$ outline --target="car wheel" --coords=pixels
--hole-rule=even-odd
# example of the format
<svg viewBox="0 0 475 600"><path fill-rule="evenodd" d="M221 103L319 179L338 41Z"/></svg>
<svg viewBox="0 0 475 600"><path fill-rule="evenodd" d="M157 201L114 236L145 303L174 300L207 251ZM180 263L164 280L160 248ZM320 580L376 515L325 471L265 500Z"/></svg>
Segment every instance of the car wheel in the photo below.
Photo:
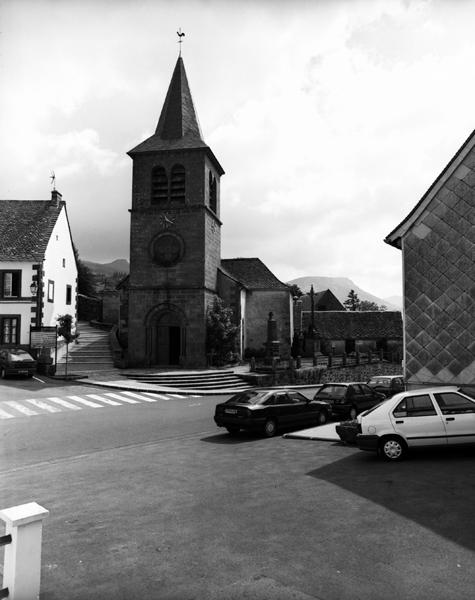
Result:
<svg viewBox="0 0 475 600"><path fill-rule="evenodd" d="M276 434L277 430L277 423L274 419L270 419L268 420L267 420L264 426L264 432L267 438L268 437L272 437Z"/></svg>
<svg viewBox="0 0 475 600"><path fill-rule="evenodd" d="M240 428L236 426L228 426L226 428L229 434L234 435L235 435L240 432Z"/></svg>
<svg viewBox="0 0 475 600"><path fill-rule="evenodd" d="M317 418L317 425L324 425L327 421L327 413L324 411L322 411L318 413Z"/></svg>
<svg viewBox="0 0 475 600"><path fill-rule="evenodd" d="M349 413L350 420L355 420L357 416L357 411L356 407L352 406Z"/></svg>
<svg viewBox="0 0 475 600"><path fill-rule="evenodd" d="M395 436L391 436L383 439L380 444L380 452L383 458L388 461L395 461L402 460L406 454L407 450L406 443L400 438Z"/></svg>

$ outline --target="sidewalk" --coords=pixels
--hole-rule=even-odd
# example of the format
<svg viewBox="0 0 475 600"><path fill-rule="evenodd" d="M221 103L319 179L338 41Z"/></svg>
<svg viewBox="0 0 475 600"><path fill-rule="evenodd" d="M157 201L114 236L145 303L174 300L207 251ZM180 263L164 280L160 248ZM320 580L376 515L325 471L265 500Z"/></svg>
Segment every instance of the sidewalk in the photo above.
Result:
<svg viewBox="0 0 475 600"><path fill-rule="evenodd" d="M213 389L189 388L174 387L143 382L128 378L127 375L153 375L157 374L166 375L187 375L212 373L216 373L216 369L204 370L196 371L192 370L186 371L182 370L170 371L151 368L137 369L116 369L105 371L91 371L87 374L81 373L74 373L73 368L68 377L79 383L94 386L131 391L139 391L161 393L171 393L187 395L231 395L241 390L238 388L221 388L217 387ZM316 389L321 386L318 384L308 384L306 385L299 385L277 386L280 387L290 387L293 389ZM249 365L243 365L231 369L236 375L249 372ZM243 381L242 389L248 389L250 385ZM62 379L62 376L57 376L56 379Z"/></svg>

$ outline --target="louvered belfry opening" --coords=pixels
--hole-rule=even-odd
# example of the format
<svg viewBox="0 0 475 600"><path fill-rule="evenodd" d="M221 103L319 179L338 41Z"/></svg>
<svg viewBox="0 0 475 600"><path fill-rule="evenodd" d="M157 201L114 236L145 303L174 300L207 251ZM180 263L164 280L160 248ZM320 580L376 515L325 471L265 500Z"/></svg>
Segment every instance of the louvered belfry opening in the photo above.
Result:
<svg viewBox="0 0 475 600"><path fill-rule="evenodd" d="M168 201L168 179L166 171L163 167L158 166L153 168L152 173L151 196L151 202L156 204L160 203L164 203Z"/></svg>
<svg viewBox="0 0 475 600"><path fill-rule="evenodd" d="M209 205L211 210L215 213L217 213L217 188L216 179L210 171L209 174Z"/></svg>
<svg viewBox="0 0 475 600"><path fill-rule="evenodd" d="M172 167L171 174L171 200L181 201L185 201L185 169L183 165L176 164Z"/></svg>

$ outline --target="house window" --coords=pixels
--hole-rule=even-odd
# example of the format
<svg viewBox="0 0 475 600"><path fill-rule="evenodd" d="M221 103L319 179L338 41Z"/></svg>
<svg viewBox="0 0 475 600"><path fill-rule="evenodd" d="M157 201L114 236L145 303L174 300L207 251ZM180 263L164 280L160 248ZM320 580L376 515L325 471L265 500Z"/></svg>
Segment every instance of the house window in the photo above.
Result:
<svg viewBox="0 0 475 600"><path fill-rule="evenodd" d="M166 172L164 168L159 166L153 168L152 172L151 189L151 203L162 203L168 201L168 180Z"/></svg>
<svg viewBox="0 0 475 600"><path fill-rule="evenodd" d="M21 270L11 271L4 271L0 271L0 297L5 299L10 298L19 298L21 295Z"/></svg>
<svg viewBox="0 0 475 600"><path fill-rule="evenodd" d="M181 165L177 164L172 167L171 174L171 199L174 200L185 201L185 168Z"/></svg>
<svg viewBox="0 0 475 600"><path fill-rule="evenodd" d="M211 210L215 213L217 212L217 188L216 179L210 171L209 174L209 205Z"/></svg>
<svg viewBox="0 0 475 600"><path fill-rule="evenodd" d="M66 285L66 304L69 305L71 304L72 296L72 286L70 285Z"/></svg>
<svg viewBox="0 0 475 600"><path fill-rule="evenodd" d="M54 281L50 280L48 280L48 291L47 298L48 302L54 302Z"/></svg>
<svg viewBox="0 0 475 600"><path fill-rule="evenodd" d="M0 332L0 344L15 344L19 343L19 336L20 316L4 316L0 318L1 327Z"/></svg>

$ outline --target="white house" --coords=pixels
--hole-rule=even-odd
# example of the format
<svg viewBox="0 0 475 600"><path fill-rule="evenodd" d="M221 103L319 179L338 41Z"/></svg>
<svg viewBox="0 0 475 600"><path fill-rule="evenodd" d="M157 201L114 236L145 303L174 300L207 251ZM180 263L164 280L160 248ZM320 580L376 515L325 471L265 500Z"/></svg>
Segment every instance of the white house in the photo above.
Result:
<svg viewBox="0 0 475 600"><path fill-rule="evenodd" d="M65 203L59 191L53 190L51 200L46 201L20 200L0 200L0 347L12 346L29 348L31 328L46 328L56 326L58 315L71 314L74 327L77 319L77 269L72 240Z"/></svg>

